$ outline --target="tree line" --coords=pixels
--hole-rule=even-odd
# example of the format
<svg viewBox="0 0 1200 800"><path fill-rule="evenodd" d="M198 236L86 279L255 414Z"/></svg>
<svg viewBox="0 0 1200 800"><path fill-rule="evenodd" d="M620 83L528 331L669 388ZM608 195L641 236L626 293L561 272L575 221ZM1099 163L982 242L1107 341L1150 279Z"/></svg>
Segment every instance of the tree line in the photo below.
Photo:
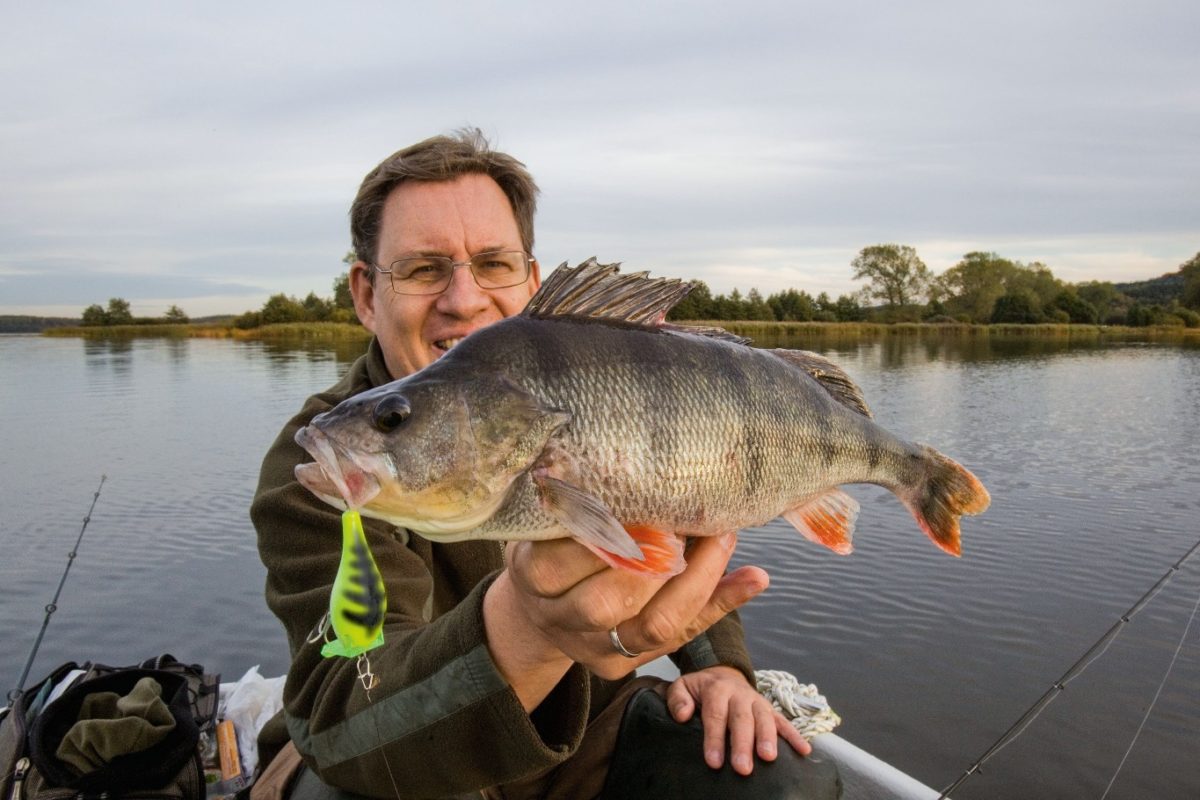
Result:
<svg viewBox="0 0 1200 800"><path fill-rule="evenodd" d="M1093 281L1072 284L1059 279L1041 262L1024 263L990 252L972 251L939 276L932 273L910 245L880 244L863 248L851 263L853 279L867 282L858 292L837 297L789 288L764 297L757 289L714 295L703 281L693 281L693 289L667 316L673 320L727 320L859 322L1070 323L1146 326L1153 325L1200 326L1200 253L1180 266L1178 271L1154 280L1128 284ZM233 319L239 329L287 322L357 322L346 272L333 282L333 297L322 298L311 292L302 300L281 293L272 295L258 311L249 311ZM188 322L188 316L174 304L161 319L133 318L127 301L113 297L106 308L94 304L83 311L83 326ZM351 264L355 257L349 252L342 261Z"/></svg>
<svg viewBox="0 0 1200 800"><path fill-rule="evenodd" d="M867 300L879 303L872 314L886 321L930 320L975 323L1098 323L1136 326L1157 325L1200 327L1200 253L1180 266L1176 273L1138 284L1092 281L1072 284L1059 279L1040 261L1027 264L988 252L970 252L943 274L934 276L910 245L882 244L864 248L852 262L853 278L868 281L860 294Z"/></svg>
<svg viewBox="0 0 1200 800"><path fill-rule="evenodd" d="M186 313L176 305L171 305L162 317L135 317L131 311L130 303L122 298L110 298L106 307L98 304L90 305L82 311L82 325L87 327L125 325L176 324L186 324L191 320Z"/></svg>

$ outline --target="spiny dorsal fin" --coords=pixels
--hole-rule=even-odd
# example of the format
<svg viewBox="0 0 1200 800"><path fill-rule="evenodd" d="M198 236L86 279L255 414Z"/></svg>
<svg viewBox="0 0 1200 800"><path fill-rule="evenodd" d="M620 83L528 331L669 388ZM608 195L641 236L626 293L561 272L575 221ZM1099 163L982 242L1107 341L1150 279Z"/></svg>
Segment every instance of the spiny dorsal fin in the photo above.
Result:
<svg viewBox="0 0 1200 800"><path fill-rule="evenodd" d="M812 377L836 400L852 410L870 418L872 414L862 394L861 390L843 370L831 361L817 354L807 351L780 349L772 349L771 353L804 371Z"/></svg>
<svg viewBox="0 0 1200 800"><path fill-rule="evenodd" d="M593 257L575 267L568 267L565 262L550 275L521 313L529 317L577 316L615 320L653 327L661 325L668 311L692 289L691 285L674 278L649 278L646 272L619 275L618 264L601 264Z"/></svg>

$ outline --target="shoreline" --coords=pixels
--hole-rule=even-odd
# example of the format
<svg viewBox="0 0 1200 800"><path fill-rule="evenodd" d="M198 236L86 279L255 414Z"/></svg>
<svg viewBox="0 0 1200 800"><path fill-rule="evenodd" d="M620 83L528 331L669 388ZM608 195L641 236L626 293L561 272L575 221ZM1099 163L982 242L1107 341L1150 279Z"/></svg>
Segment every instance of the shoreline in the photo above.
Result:
<svg viewBox="0 0 1200 800"><path fill-rule="evenodd" d="M821 322L803 321L690 320L678 324L716 326L738 335L750 337L806 337L870 340L899 336L950 338L1024 338L1097 341L1200 342L1200 329L1177 326L1155 326L1139 327L1057 323L1021 324ZM171 324L49 328L40 333L44 336L91 338L95 339L153 337L182 338L221 338L243 340L299 339L329 341L368 341L372 334L357 323L324 323L285 323L242 329L227 325L199 324Z"/></svg>

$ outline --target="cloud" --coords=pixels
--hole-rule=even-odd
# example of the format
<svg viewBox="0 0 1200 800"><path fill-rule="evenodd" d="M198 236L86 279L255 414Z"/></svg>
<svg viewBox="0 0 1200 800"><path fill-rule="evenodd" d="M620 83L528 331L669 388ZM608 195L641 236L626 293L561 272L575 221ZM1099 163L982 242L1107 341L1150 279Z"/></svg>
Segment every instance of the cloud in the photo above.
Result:
<svg viewBox="0 0 1200 800"><path fill-rule="evenodd" d="M544 189L537 234L542 261L600 257L701 276L715 289L804 281L833 294L854 289L847 263L861 247L886 240L914 244L930 264L950 264L969 249L986 249L1026 261L1038 256L1067 279L1148 277L1200 250L1200 196L1193 189L1200 167L1200 58L1191 41L1200 8L1184 0L1153 0L1136 8L1109 0L1066 0L1051 4L854 3L814 7L778 2L582 6L513 2L500 14L478 2L457 8L361 3L297 12L281 3L207 5L190 12L146 3L72 9L27 4L8 16L0 67L22 78L0 84L0 270L44 274L46 281L0 283L3 308L44 300L48 285L79 300L81 293L51 277L61 263L73 267L77 287L137 289L136 275L161 276L160 298L193 296L207 284L327 295L349 241L346 213L361 177L385 155L416 140L466 124L479 124L498 146L526 161Z"/></svg>

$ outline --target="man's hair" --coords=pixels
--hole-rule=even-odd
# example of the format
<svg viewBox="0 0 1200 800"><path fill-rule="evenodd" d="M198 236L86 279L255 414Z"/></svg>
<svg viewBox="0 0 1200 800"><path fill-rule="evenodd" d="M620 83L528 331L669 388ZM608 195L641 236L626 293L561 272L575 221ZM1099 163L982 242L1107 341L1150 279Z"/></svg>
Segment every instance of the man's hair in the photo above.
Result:
<svg viewBox="0 0 1200 800"><path fill-rule="evenodd" d="M532 254L534 239L533 223L539 189L523 163L504 153L493 150L478 128L464 128L449 136L435 136L392 154L365 176L350 211L352 241L356 258L370 264L375 264L384 205L391 192L405 181L448 181L467 174L484 174L494 179L508 198L514 214L525 251Z"/></svg>

